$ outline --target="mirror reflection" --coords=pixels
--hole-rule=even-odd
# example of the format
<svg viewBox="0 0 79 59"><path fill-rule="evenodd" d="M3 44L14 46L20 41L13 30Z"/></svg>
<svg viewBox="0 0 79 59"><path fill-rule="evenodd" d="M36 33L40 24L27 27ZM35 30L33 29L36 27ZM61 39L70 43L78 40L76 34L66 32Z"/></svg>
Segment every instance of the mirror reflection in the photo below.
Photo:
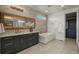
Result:
<svg viewBox="0 0 79 59"><path fill-rule="evenodd" d="M0 23L3 23L5 28L8 29L14 28L17 29L15 28L24 29L31 28L35 28L35 19L29 18L25 18L18 16L20 17L15 16L17 17L8 15L2 15L4 16L1 20L3 21Z"/></svg>

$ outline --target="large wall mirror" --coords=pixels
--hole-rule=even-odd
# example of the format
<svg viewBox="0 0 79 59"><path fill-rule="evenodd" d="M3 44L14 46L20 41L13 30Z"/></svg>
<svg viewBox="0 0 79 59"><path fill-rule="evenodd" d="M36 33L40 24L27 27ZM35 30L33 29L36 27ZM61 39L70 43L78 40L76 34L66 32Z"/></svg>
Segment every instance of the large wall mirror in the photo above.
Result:
<svg viewBox="0 0 79 59"><path fill-rule="evenodd" d="M31 28L34 29L35 27L35 19L33 18L20 16L10 14L6 13L0 13L0 22L4 24L5 29L27 29Z"/></svg>

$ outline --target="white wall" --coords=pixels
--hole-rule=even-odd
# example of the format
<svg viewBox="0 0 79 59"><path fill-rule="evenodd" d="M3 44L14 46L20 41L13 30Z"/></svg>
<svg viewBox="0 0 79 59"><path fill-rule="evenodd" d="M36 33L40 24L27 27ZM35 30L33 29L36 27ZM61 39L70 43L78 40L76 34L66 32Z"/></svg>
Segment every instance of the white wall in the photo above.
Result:
<svg viewBox="0 0 79 59"><path fill-rule="evenodd" d="M64 32L65 27L64 29L65 23L64 16L64 12L60 12L62 13L56 13L52 15L49 15L48 18L48 31L53 33L55 34L53 35L57 37L54 39L58 39L63 40L65 35L62 34L66 34ZM63 22L63 23L62 24L62 22Z"/></svg>
<svg viewBox="0 0 79 59"><path fill-rule="evenodd" d="M51 13L48 17L48 31L53 33L55 37L55 39L61 40L65 40L65 15L66 13L77 12L79 9L79 7L71 9L70 9L59 12L52 14Z"/></svg>

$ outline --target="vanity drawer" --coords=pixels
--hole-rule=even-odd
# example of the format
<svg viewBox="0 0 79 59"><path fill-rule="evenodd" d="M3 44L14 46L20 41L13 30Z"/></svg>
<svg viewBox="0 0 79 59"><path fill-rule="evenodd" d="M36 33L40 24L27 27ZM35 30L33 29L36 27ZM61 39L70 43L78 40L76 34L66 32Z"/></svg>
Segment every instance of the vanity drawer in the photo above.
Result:
<svg viewBox="0 0 79 59"><path fill-rule="evenodd" d="M14 50L13 49L12 47L8 47L4 49L3 48L1 53L4 54L12 54Z"/></svg>
<svg viewBox="0 0 79 59"><path fill-rule="evenodd" d="M13 40L2 40L1 43L7 44L12 43L13 43Z"/></svg>
<svg viewBox="0 0 79 59"><path fill-rule="evenodd" d="M1 42L2 44L6 44L13 43L13 41L14 37L7 37L5 38L0 38L2 39Z"/></svg>
<svg viewBox="0 0 79 59"><path fill-rule="evenodd" d="M0 46L4 47L13 46L14 43L13 40L2 40L1 44L2 42L2 45Z"/></svg>

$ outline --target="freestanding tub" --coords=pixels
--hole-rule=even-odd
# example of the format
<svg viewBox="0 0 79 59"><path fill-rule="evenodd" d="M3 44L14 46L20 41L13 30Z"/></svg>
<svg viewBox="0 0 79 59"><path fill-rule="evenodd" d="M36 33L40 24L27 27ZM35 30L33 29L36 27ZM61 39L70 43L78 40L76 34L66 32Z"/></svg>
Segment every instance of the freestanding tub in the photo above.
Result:
<svg viewBox="0 0 79 59"><path fill-rule="evenodd" d="M41 33L43 34L39 34L39 42L47 44L45 43L47 43L52 40L53 40L53 34L51 33Z"/></svg>

